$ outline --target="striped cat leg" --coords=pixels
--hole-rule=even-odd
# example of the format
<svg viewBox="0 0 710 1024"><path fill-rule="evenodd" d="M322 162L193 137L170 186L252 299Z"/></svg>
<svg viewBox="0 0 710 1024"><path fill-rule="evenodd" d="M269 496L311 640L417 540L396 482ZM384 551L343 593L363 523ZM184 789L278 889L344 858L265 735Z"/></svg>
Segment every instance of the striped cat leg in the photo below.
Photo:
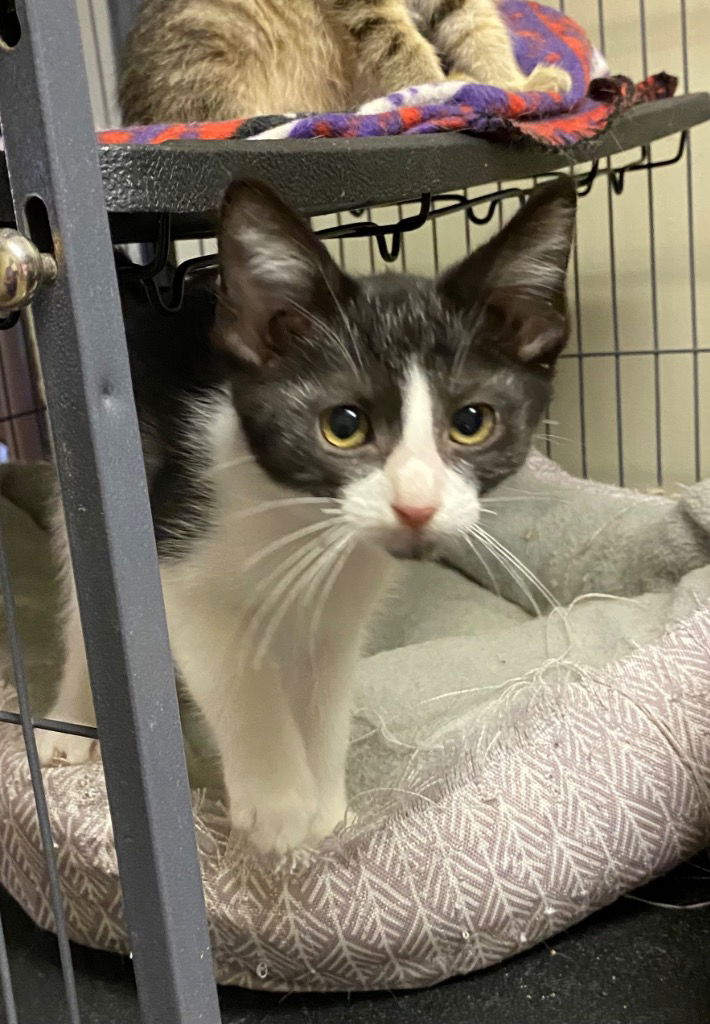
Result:
<svg viewBox="0 0 710 1024"><path fill-rule="evenodd" d="M413 85L441 81L445 77L435 50L418 30L413 22L405 0L324 0L346 33L358 67L362 93L360 100L369 99Z"/></svg>
<svg viewBox="0 0 710 1024"><path fill-rule="evenodd" d="M571 87L570 75L563 69L555 65L539 64L527 77L521 70L515 57L509 31L499 10L496 0L412 0L412 5L422 16L428 26L427 33L440 53L444 54L451 66L451 76L500 87L509 90L563 92Z"/></svg>

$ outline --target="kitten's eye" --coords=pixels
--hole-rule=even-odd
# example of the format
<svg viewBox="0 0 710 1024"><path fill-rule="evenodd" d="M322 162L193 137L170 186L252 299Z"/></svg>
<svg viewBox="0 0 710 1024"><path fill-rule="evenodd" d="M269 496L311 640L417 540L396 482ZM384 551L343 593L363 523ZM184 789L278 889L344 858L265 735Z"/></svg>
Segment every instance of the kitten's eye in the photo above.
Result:
<svg viewBox="0 0 710 1024"><path fill-rule="evenodd" d="M453 416L449 435L452 441L458 444L471 446L481 444L489 438L494 428L496 421L495 411L489 406L482 404L465 406L455 412Z"/></svg>
<svg viewBox="0 0 710 1024"><path fill-rule="evenodd" d="M327 410L321 414L320 421L321 431L326 441L331 445L340 449L349 449L361 446L367 441L370 433L370 424L368 418L361 410L354 406L340 405Z"/></svg>

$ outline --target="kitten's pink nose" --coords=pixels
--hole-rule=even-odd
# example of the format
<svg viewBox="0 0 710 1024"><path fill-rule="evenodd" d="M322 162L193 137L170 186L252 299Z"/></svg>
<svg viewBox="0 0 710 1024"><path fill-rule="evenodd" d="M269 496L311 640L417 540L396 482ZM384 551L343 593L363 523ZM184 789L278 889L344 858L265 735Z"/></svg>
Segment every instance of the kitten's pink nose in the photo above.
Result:
<svg viewBox="0 0 710 1024"><path fill-rule="evenodd" d="M425 506L393 505L393 510L403 525L415 530L421 529L431 521L438 509L434 506Z"/></svg>

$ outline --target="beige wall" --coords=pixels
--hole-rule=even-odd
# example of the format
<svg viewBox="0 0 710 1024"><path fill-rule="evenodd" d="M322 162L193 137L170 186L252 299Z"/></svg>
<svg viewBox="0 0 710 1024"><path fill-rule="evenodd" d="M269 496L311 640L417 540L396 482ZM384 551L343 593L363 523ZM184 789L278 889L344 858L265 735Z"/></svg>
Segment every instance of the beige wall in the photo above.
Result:
<svg viewBox="0 0 710 1024"><path fill-rule="evenodd" d="M698 346L708 350L695 355L677 352L693 346L689 236L688 163L660 169L651 178L644 172L628 176L624 194L611 200L616 267L617 333L615 338L612 304L611 245L608 190L601 180L580 206L577 259L580 333L575 330L570 349L607 354L563 361L549 430L553 457L574 472L583 471L580 389L585 403L586 467L590 475L615 482L620 476L617 435L622 433L625 483L646 487L656 486L659 438L663 482L667 489L695 478L695 420L699 427L703 475L710 475L710 230L710 126L700 126L692 135L691 178L694 200L696 309L695 332ZM683 77L682 0L605 0L604 45L612 69L638 79L648 71L665 70ZM78 0L97 124L116 122L115 91L105 0ZM459 257L496 227L467 229L462 217L455 215L429 225L407 238L397 267L432 274L437 256L441 266ZM710 90L710 3L706 0L686 0L689 90ZM331 244L350 271L366 272L383 266L369 240ZM599 7L588 0L568 0L563 6L600 42ZM677 138L654 144L653 158L662 159L675 153ZM664 354L614 357L615 342L623 353L659 347ZM655 256L656 329L654 333L652 252ZM647 51L645 61L640 23L645 9ZM380 210L373 215L386 221L397 215L397 210ZM504 215L512 214L516 201L510 201ZM330 225L336 218L322 218L322 225Z"/></svg>

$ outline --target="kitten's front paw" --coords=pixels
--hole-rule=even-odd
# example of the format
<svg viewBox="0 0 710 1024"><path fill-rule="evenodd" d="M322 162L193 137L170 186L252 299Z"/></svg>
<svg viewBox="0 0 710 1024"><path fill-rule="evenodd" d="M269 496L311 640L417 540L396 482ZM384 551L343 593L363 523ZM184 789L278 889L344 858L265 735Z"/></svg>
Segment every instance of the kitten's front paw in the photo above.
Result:
<svg viewBox="0 0 710 1024"><path fill-rule="evenodd" d="M316 815L311 824L308 840L308 846L313 847L318 846L322 840L333 833L337 827L343 823L346 817L347 805L345 798L320 806Z"/></svg>
<svg viewBox="0 0 710 1024"><path fill-rule="evenodd" d="M99 743L95 740L80 736L59 733L43 730L36 734L36 742L41 766L47 766L63 764L74 765L99 760Z"/></svg>
<svg viewBox="0 0 710 1024"><path fill-rule="evenodd" d="M550 64L541 64L536 66L521 86L523 91L537 91L555 93L564 93L570 90L572 86L572 79L568 72L559 66Z"/></svg>
<svg viewBox="0 0 710 1024"><path fill-rule="evenodd" d="M310 843L313 822L316 818L318 808L315 796L312 792L305 792L295 787L289 787L277 792L260 794L258 799L236 800L231 798L230 815L233 827L245 831L253 844L262 854L273 853L281 855Z"/></svg>

